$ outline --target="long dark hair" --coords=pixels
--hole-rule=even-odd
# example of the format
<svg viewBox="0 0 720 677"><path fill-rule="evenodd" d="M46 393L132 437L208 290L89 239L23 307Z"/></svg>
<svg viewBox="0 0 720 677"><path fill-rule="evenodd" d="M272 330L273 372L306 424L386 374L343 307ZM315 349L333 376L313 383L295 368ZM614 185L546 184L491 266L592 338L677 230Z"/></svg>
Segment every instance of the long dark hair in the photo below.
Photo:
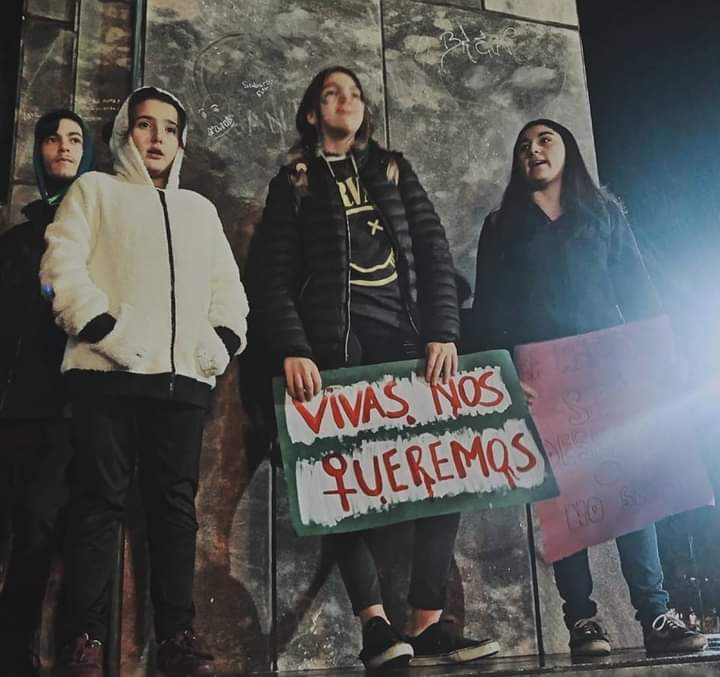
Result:
<svg viewBox="0 0 720 677"><path fill-rule="evenodd" d="M550 119L535 119L525 124L520 131L513 146L511 176L504 193L498 213L499 219L503 220L515 212L530 204L533 189L523 174L517 151L521 138L526 130L532 127L542 125L554 130L561 138L565 147L565 161L562 178L562 187L560 200L563 212L569 214L577 221L589 218L599 224L607 223L612 210L622 209L618 200L610 193L597 185L590 175L583 159L577 142L573 134L564 126Z"/></svg>
<svg viewBox="0 0 720 677"><path fill-rule="evenodd" d="M321 71L315 75L303 95L296 114L296 129L301 137L291 150L291 154L295 153L307 156L313 156L320 141L320 121L321 117L320 106L322 90L326 79L332 74L338 72L347 75L353 79L360 92L361 99L365 105L363 121L355 135L354 147L363 148L367 145L374 129L370 106L359 78L351 69L343 66L332 66ZM314 112L317 119L316 125L311 125L306 118L310 112Z"/></svg>

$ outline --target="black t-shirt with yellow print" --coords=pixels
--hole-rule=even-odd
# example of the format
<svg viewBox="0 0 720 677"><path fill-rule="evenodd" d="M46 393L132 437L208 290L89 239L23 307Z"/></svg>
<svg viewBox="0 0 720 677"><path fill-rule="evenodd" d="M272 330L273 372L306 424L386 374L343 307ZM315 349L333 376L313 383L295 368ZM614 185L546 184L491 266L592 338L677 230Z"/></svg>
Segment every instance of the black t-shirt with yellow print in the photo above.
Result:
<svg viewBox="0 0 720 677"><path fill-rule="evenodd" d="M351 250L350 255L350 300L351 322L360 327L395 330L405 326L407 322L401 296L396 265L396 253L382 217L370 200L367 192L356 173L350 157L336 158L329 157L329 161L337 184L350 229Z"/></svg>

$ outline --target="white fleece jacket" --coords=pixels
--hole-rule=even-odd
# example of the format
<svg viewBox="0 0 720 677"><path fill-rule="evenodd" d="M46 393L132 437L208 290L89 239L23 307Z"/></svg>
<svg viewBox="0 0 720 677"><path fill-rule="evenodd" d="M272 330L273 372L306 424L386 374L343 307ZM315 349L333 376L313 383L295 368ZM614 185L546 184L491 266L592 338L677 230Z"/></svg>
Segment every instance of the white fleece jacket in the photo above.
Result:
<svg viewBox="0 0 720 677"><path fill-rule="evenodd" d="M46 233L47 249L41 264L41 283L54 291L53 308L57 322L69 336L61 370L127 371L136 374L175 373L211 385L228 364L227 349L213 328L226 326L242 340L238 353L245 347L247 302L237 266L214 205L200 194L177 187L183 152L180 147L171 169L167 188L162 191L167 207L167 221L159 189L155 188L135 146L128 134L128 103L127 99L116 117L110 146L114 157L114 175L91 171L75 181L66 195ZM107 311L118 320L113 330L98 343L89 343L76 337L91 320Z"/></svg>

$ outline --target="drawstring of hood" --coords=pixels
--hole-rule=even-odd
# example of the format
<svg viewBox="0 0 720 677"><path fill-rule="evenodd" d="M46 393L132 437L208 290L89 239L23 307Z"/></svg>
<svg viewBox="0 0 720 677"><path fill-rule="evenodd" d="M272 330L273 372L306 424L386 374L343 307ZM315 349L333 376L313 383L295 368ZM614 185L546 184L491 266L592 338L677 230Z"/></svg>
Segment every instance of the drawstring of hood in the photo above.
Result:
<svg viewBox="0 0 720 677"><path fill-rule="evenodd" d="M130 100L136 93L150 89L156 90L170 97L187 114L186 109L176 96L166 90L157 87L143 86L131 93L124 101L115 118L109 144L113 159L113 169L116 174L133 184L154 186L153 182L135 145L129 133L130 129L130 115L129 104ZM179 176L182 165L187 138L187 123L182 132L181 141L171 167L167 183L166 190L179 189Z"/></svg>

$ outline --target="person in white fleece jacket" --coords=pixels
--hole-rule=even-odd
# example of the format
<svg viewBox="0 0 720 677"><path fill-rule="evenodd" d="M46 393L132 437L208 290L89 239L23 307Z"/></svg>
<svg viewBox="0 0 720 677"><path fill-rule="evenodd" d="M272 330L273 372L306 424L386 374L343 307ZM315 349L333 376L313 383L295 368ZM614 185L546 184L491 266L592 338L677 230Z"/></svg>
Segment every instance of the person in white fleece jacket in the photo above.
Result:
<svg viewBox="0 0 720 677"><path fill-rule="evenodd" d="M157 668L175 677L213 675L212 658L194 635L192 593L197 523L194 510L204 418L215 378L244 347L248 307L240 275L214 206L200 194L179 188L178 182L187 133L185 109L173 95L152 86L135 90L117 113L110 142L115 174L91 172L77 180L67 194L46 234L47 246L40 273L43 290L52 300L56 321L69 336L62 365L72 401L76 456L66 544L63 643L56 665L57 676L101 677L112 575L117 554L117 532L123 518L128 491L136 465L146 515L156 636L159 646Z"/></svg>

